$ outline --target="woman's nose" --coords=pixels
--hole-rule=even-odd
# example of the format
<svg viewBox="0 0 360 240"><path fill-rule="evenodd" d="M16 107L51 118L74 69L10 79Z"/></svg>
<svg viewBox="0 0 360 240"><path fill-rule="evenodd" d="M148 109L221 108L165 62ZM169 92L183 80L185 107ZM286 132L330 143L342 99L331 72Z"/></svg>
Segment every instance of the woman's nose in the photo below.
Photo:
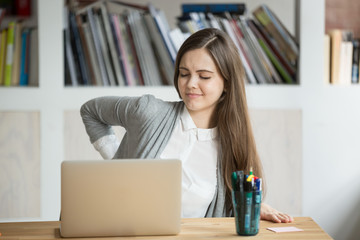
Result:
<svg viewBox="0 0 360 240"><path fill-rule="evenodd" d="M196 76L191 76L188 80L187 87L192 88L196 88L198 85L198 77Z"/></svg>

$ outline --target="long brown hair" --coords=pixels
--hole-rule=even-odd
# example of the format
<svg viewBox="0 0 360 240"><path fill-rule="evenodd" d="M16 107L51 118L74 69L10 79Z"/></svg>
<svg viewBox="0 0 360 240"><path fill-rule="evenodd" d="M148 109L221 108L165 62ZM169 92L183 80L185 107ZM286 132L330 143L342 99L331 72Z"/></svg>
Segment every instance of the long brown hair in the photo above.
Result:
<svg viewBox="0 0 360 240"><path fill-rule="evenodd" d="M224 92L217 105L215 111L212 116L211 122L217 126L221 153L221 170L226 190L225 200L226 214L228 215L232 208L231 195L231 175L232 171L243 170L247 175L252 167L255 176L263 177L262 165L258 155L248 112L245 90L245 75L241 60L239 56L238 50L234 43L226 33L220 30L212 28L208 28L199 31L191 35L183 44L178 52L175 64L174 84L180 97L178 86L179 68L180 62L184 54L189 51L201 48L207 49L219 70L224 80Z"/></svg>

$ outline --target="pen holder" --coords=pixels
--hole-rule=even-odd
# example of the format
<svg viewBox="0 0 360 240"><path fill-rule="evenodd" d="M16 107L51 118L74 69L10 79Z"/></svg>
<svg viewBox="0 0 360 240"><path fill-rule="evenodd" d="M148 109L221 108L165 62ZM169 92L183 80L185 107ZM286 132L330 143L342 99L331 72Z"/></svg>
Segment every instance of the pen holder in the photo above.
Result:
<svg viewBox="0 0 360 240"><path fill-rule="evenodd" d="M232 194L233 206L236 228L237 234L245 236L252 236L257 234L259 230L260 215L261 203L261 197L262 191L234 191L233 189Z"/></svg>

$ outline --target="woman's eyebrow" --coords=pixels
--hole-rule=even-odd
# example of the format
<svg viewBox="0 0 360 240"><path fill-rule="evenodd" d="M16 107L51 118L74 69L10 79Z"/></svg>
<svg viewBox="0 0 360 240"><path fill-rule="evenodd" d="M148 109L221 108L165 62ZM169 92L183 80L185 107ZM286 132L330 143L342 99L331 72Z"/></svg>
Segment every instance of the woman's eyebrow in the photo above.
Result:
<svg viewBox="0 0 360 240"><path fill-rule="evenodd" d="M213 71L208 70L204 69L201 69L196 71L197 72L204 72L213 73Z"/></svg>
<svg viewBox="0 0 360 240"><path fill-rule="evenodd" d="M196 72L204 72L215 73L213 71L205 69L198 69L200 70L196 70ZM179 69L189 71L186 67L184 67L180 66Z"/></svg>
<svg viewBox="0 0 360 240"><path fill-rule="evenodd" d="M186 67L179 66L179 70L180 69L184 70L189 71Z"/></svg>

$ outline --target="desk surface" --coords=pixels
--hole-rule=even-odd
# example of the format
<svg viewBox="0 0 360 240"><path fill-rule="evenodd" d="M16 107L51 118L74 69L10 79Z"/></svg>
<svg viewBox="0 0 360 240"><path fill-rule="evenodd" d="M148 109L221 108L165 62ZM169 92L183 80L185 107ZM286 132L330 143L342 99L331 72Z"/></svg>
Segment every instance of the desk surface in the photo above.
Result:
<svg viewBox="0 0 360 240"><path fill-rule="evenodd" d="M236 235L235 228L234 218L199 218L197 219L182 219L181 224L181 231L179 235L173 236L133 237L128 239L212 239L238 239L242 237ZM329 235L322 230L310 217L296 217L294 223L280 224L265 221L261 221L259 234L252 237L243 237L247 239L332 239ZM7 239L57 239L61 238L59 234L59 226L60 222L56 221L51 222L27 222L5 223L0 223L0 240ZM279 233L275 233L266 229L269 227L287 227L292 226L305 230L301 232ZM118 238L103 238L104 239L125 239L127 238L116 237ZM102 238L89 238L93 240ZM82 239L86 239L84 238L77 238L77 240Z"/></svg>

